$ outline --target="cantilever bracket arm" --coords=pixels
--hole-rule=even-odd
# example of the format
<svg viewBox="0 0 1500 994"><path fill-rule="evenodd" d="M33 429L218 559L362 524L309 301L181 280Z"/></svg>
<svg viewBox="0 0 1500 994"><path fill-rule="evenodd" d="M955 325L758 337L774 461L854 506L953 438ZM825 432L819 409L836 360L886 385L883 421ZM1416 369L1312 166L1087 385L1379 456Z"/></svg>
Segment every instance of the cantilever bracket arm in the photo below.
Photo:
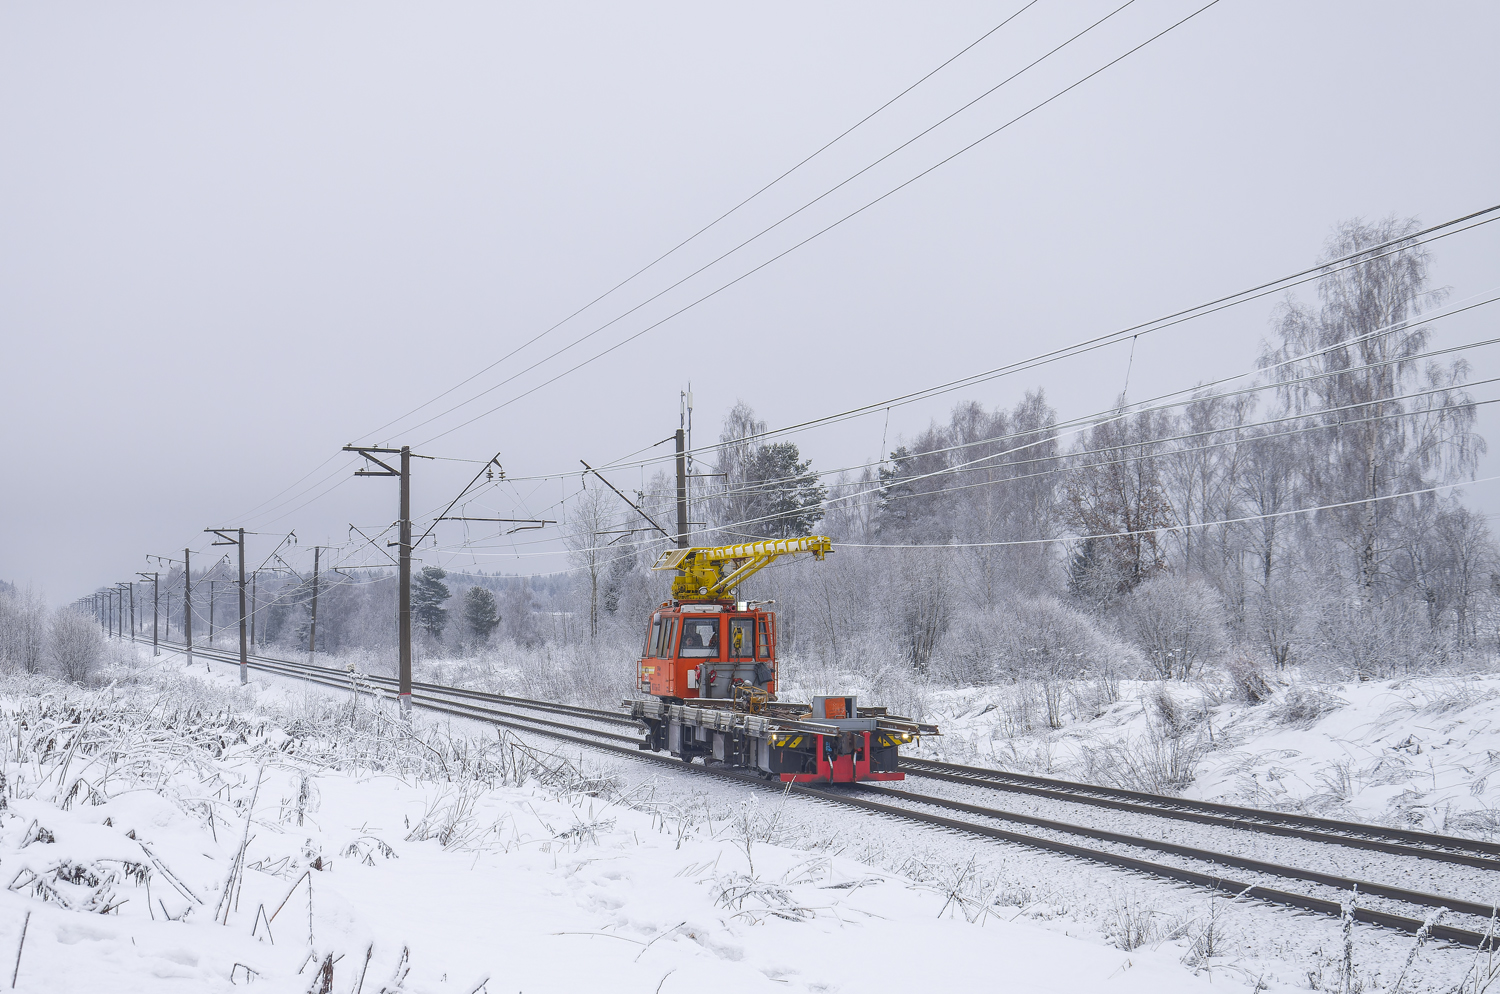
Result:
<svg viewBox="0 0 1500 994"><path fill-rule="evenodd" d="M375 476L401 476L400 472L371 453L390 454L400 454L401 449L381 448L351 445L345 445L342 450L348 452L356 452L369 461L381 467L383 472L363 468L356 470L354 475Z"/></svg>
<svg viewBox="0 0 1500 994"><path fill-rule="evenodd" d="M230 529L207 528L203 531L215 534L219 540L212 542L211 546L235 546L239 544L238 537L231 537L230 532L235 531Z"/></svg>
<svg viewBox="0 0 1500 994"><path fill-rule="evenodd" d="M674 538L644 511L642 507L632 502L618 489L585 461L580 458L580 462L585 468L586 472L591 473L613 491L629 506L658 532L670 540Z"/></svg>
<svg viewBox="0 0 1500 994"><path fill-rule="evenodd" d="M349 530L357 532L374 548L387 558L394 565L399 565L396 559L393 558L372 539L357 526L350 523ZM387 531L392 526L387 526Z"/></svg>

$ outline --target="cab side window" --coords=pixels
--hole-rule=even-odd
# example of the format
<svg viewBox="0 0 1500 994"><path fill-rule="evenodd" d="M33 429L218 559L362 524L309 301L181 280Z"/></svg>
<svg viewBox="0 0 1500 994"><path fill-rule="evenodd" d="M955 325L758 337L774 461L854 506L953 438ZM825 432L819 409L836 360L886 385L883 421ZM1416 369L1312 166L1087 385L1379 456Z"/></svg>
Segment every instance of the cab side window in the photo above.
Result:
<svg viewBox="0 0 1500 994"><path fill-rule="evenodd" d="M728 645L730 658L753 658L755 641L754 634L754 619L731 619L729 627L730 634Z"/></svg>
<svg viewBox="0 0 1500 994"><path fill-rule="evenodd" d="M655 645L653 655L659 658L671 658L676 626L676 618L666 618L657 623L655 634Z"/></svg>

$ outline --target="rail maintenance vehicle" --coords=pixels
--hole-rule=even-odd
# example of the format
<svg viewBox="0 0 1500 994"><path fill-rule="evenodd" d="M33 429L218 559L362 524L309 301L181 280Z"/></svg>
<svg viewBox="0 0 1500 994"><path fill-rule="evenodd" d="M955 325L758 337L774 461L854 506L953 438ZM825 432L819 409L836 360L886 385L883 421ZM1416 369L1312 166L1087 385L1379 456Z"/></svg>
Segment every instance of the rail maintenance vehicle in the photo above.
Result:
<svg viewBox="0 0 1500 994"><path fill-rule="evenodd" d="M714 547L669 548L651 568L675 571L670 596L650 617L637 673L641 699L625 700L622 705L646 727L641 750L664 751L689 763L695 759L757 771L769 779L800 783L841 783L905 779L898 766L898 748L938 732L936 726L889 714L884 707L859 707L855 695L814 697L810 705L777 700L777 629L775 612L764 609L770 602L736 600L736 586L780 557L810 553L819 562L834 550L829 537L813 536Z"/></svg>

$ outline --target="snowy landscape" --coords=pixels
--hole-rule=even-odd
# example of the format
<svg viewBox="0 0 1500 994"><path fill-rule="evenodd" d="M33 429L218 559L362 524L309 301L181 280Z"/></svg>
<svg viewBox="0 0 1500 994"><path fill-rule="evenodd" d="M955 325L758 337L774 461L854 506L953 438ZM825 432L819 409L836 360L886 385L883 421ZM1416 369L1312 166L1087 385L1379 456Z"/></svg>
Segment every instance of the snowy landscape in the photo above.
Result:
<svg viewBox="0 0 1500 994"><path fill-rule="evenodd" d="M180 651L159 656L113 644L92 691L42 675L9 677L3 689L6 809L0 816L0 864L8 867L1 941L20 990L321 990L415 991L668 990L707 983L728 990L856 990L884 982L1025 991L1342 990L1345 938L1337 921L1008 846L835 814L771 787L750 791L467 722L420 717L408 731L387 704L259 674L242 689L235 665L187 666ZM1161 725L1164 693L1213 733L1181 787L1187 795L1495 839L1491 774L1500 761L1500 678L1475 675L1320 686L1291 678L1260 703L1213 699L1211 685L1124 684L1116 703L1054 731L1015 729L1016 688L997 685L935 695L933 715L947 730L917 753L1141 786L1099 755L1138 752ZM1500 977L1493 955L1357 925L1348 939L1357 990L1479 991ZM1494 901L1485 884L1458 872L1427 888Z"/></svg>
<svg viewBox="0 0 1500 994"><path fill-rule="evenodd" d="M0 4L0 442L0 992L354 994L870 994L874 992L1500 994L1500 472L1495 469L1500 238L1497 6L1201 0L769 4L266 3L212 7Z"/></svg>

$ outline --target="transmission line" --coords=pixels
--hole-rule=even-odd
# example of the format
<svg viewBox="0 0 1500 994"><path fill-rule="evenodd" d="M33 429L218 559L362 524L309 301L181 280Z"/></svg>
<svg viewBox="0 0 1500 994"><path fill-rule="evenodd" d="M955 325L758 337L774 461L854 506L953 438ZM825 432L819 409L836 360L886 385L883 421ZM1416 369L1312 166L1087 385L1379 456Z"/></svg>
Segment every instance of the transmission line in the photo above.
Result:
<svg viewBox="0 0 1500 994"><path fill-rule="evenodd" d="M1039 0L1030 0L1026 4L929 72L729 209L651 261L573 312L481 369L416 407L366 434L371 437L432 404L499 365L562 326L633 281L737 212L905 96L1036 4ZM410 430L420 427L424 422L414 426Z"/></svg>
<svg viewBox="0 0 1500 994"><path fill-rule="evenodd" d="M867 210L1058 99L1217 4L1219 0L1211 1L1102 66L1096 69L993 130L877 197L738 276L583 361L495 406L419 443L425 445L484 418L589 365L747 278ZM519 376L565 351L571 344L515 375ZM606 324L577 341L581 341L604 329Z"/></svg>

